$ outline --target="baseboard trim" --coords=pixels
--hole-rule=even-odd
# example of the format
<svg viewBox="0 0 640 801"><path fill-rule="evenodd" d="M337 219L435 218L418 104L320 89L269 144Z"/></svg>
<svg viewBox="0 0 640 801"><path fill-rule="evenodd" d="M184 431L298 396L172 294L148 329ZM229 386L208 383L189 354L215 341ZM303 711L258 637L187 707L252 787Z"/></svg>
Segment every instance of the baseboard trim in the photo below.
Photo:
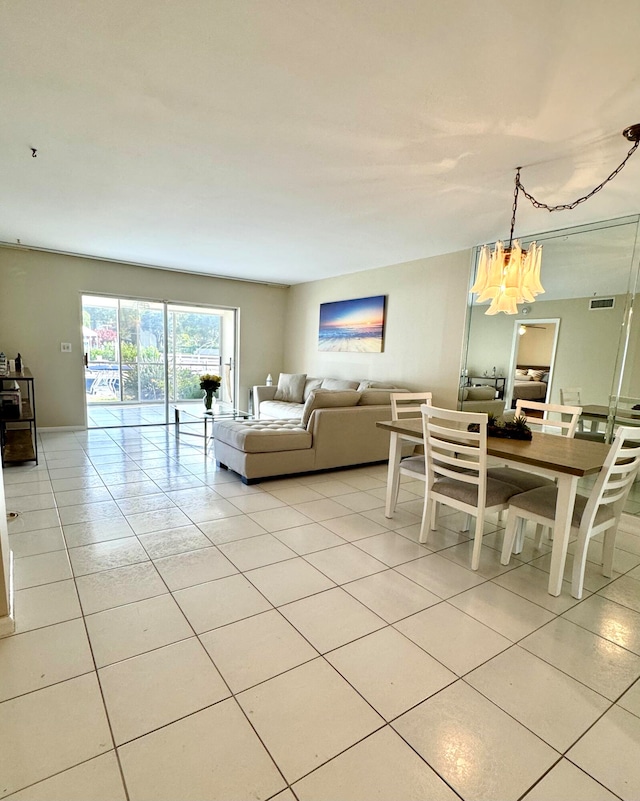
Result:
<svg viewBox="0 0 640 801"><path fill-rule="evenodd" d="M9 615L0 618L0 638L12 635L15 631L15 621L13 616Z"/></svg>
<svg viewBox="0 0 640 801"><path fill-rule="evenodd" d="M55 426L47 427L39 426L38 429L39 433L56 432L66 432L85 431L87 430L85 426Z"/></svg>
<svg viewBox="0 0 640 801"><path fill-rule="evenodd" d="M9 568L8 575L9 579L8 594L8 608L9 614L5 616L0 617L0 638L8 636L15 632L15 618L14 595L14 566L13 553L10 549L8 554L9 564Z"/></svg>

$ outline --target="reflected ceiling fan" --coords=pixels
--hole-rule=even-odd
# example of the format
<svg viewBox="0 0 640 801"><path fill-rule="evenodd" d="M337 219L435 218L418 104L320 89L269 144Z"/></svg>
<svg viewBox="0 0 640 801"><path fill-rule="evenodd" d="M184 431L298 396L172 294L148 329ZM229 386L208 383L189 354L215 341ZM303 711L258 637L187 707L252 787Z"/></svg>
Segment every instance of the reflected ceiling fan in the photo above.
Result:
<svg viewBox="0 0 640 801"><path fill-rule="evenodd" d="M520 336L525 335L528 329L546 329L547 327L546 325L542 325L530 324L520 324L518 331Z"/></svg>

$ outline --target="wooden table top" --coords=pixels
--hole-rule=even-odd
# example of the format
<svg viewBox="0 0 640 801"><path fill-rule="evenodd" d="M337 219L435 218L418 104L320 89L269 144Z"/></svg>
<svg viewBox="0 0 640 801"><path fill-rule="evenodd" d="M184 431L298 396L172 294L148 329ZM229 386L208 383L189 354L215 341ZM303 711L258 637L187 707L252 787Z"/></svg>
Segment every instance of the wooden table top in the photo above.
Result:
<svg viewBox="0 0 640 801"><path fill-rule="evenodd" d="M533 439L529 441L506 439L488 436L487 441L487 451L488 455L581 477L599 472L610 449L610 445L589 440L573 439L557 435L538 432L533 432ZM382 421L376 423L377 427L412 437L422 437L422 421L418 418L408 418L396 421Z"/></svg>

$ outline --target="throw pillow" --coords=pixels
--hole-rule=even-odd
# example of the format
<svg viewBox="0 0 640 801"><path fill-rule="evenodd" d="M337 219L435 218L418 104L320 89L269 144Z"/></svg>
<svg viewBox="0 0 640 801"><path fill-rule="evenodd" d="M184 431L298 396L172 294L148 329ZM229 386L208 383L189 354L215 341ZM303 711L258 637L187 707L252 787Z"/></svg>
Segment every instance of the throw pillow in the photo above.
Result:
<svg viewBox="0 0 640 801"><path fill-rule="evenodd" d="M539 382L542 380L542 377L546 371L542 370L529 369L528 374L531 378L531 380Z"/></svg>
<svg viewBox="0 0 640 801"><path fill-rule="evenodd" d="M274 398L275 400L302 404L306 378L306 374L281 374L279 376L277 389Z"/></svg>
<svg viewBox="0 0 640 801"><path fill-rule="evenodd" d="M358 391L362 391L366 389L372 388L379 389L395 389L395 385L391 383L385 382L379 382L368 380L363 380L358 387Z"/></svg>
<svg viewBox="0 0 640 801"><path fill-rule="evenodd" d="M303 395L303 402L306 402L309 396L312 391L321 387L322 381L324 379L318 378L306 378L305 385Z"/></svg>
<svg viewBox="0 0 640 801"><path fill-rule="evenodd" d="M357 390L359 385L359 381L351 381L339 379L325 378L322 382L321 388L324 390L348 390L350 389Z"/></svg>
<svg viewBox="0 0 640 801"><path fill-rule="evenodd" d="M301 424L306 427L313 411L320 408L349 407L356 406L360 398L360 393L354 390L329 390L319 389L311 392L303 408Z"/></svg>

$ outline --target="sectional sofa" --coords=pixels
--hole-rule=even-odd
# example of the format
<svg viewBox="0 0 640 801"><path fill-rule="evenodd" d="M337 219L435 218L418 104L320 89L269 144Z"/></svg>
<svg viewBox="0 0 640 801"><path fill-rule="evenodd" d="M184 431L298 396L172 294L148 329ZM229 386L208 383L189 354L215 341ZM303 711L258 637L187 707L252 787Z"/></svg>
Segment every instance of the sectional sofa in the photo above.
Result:
<svg viewBox="0 0 640 801"><path fill-rule="evenodd" d="M275 400L276 387L254 387L254 409L259 415L258 419L242 421L216 421L213 427L215 457L219 467L228 468L240 474L244 483L254 483L264 478L310 472L387 461L389 449L389 433L376 427L376 422L391 419L390 391L405 391L393 387L363 386L363 382L342 382L337 379L312 379L316 383L308 385L304 402ZM409 443L404 454L411 454L412 447ZM351 386L341 388L346 383Z"/></svg>

